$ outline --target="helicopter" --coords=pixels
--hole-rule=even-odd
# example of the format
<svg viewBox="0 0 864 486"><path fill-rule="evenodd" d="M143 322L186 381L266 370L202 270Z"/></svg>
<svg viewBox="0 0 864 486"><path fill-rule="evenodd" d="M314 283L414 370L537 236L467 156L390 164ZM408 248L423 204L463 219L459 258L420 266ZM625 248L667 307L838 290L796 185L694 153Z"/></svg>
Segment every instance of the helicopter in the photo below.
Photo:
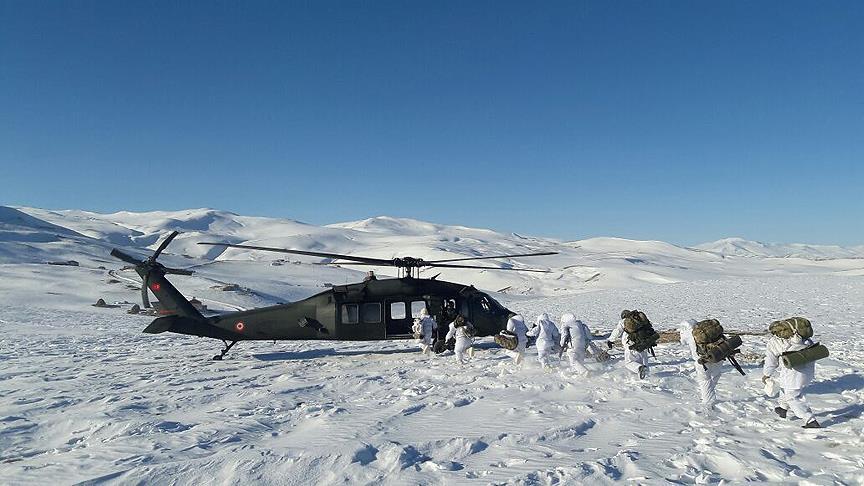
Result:
<svg viewBox="0 0 864 486"><path fill-rule="evenodd" d="M372 277L358 283L332 286L327 290L299 301L205 317L174 285L167 280L166 275L191 275L194 271L167 267L156 260L180 232L175 231L165 238L149 258L141 260L118 249L112 249L111 255L132 265L142 279L141 294L143 306L149 307L148 291L154 294L166 315L157 318L144 329L144 333L154 334L169 332L222 340L224 347L213 359L220 360L241 340L348 340L352 341L406 339L414 337L411 328L414 319L424 307L437 323L434 351L441 353L446 347L443 338L449 324L459 314L474 324L478 337L494 335L506 328L506 321L514 314L488 294L468 285L427 278L420 278L420 268L457 268L543 272L548 270L487 267L460 263L475 260L553 255L558 252L543 252L507 255L469 257L429 261L412 257L385 259L229 243L203 242L197 244L283 253L332 259L345 260L344 264L399 268L399 277L379 279Z"/></svg>

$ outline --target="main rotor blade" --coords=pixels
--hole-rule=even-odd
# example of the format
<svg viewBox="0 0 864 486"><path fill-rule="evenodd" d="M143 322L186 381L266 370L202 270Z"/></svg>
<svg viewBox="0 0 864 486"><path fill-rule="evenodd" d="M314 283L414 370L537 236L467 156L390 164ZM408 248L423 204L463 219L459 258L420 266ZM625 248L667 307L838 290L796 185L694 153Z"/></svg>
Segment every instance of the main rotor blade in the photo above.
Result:
<svg viewBox="0 0 864 486"><path fill-rule="evenodd" d="M309 264L314 265L352 265L375 266L393 266L392 263L388 264L383 264L375 262L374 263L370 262L350 262L335 261L331 262L314 262Z"/></svg>
<svg viewBox="0 0 864 486"><path fill-rule="evenodd" d="M117 249L113 249L110 253L114 257L136 266L142 263L142 260L134 257Z"/></svg>
<svg viewBox="0 0 864 486"><path fill-rule="evenodd" d="M392 260L353 256L330 253L306 251L248 245L204 242L199 242L198 245L219 246L276 252L283 253L317 257L350 260L367 264L385 266L393 266Z"/></svg>
<svg viewBox="0 0 864 486"><path fill-rule="evenodd" d="M492 256L472 257L450 259L427 261L424 263L430 264L445 263L461 261L490 259L507 258L523 257L542 256L555 255L559 252L540 252L538 253L516 254Z"/></svg>
<svg viewBox="0 0 864 486"><path fill-rule="evenodd" d="M174 231L162 242L154 253L150 258L150 261L155 261L161 253L171 242L179 233L178 231Z"/></svg>
<svg viewBox="0 0 864 486"><path fill-rule="evenodd" d="M425 262L423 267L446 268L456 268L475 269L490 270L517 271L532 272L545 273L549 273L551 270L530 269L510 268L490 267L471 265L445 264L432 264Z"/></svg>
<svg viewBox="0 0 864 486"><path fill-rule="evenodd" d="M437 268L441 267L446 268L464 268L471 269L494 270L517 271L535 272L544 273L550 273L551 270L528 269L514 268L487 267L487 266L460 265L452 264L440 264L425 262L419 266L419 268L432 267ZM353 262L332 262L328 263L314 263L317 265L334 265L367 266L379 266L375 263Z"/></svg>
<svg viewBox="0 0 864 486"><path fill-rule="evenodd" d="M177 269L173 268L163 267L163 271L167 274L186 275L193 275L194 271L193 270L181 269Z"/></svg>

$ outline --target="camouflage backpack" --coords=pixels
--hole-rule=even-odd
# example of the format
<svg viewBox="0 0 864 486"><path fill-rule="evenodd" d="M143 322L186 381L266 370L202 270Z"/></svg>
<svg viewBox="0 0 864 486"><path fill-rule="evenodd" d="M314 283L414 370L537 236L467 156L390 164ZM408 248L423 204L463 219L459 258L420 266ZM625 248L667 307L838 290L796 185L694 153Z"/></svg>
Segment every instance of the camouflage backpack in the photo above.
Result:
<svg viewBox="0 0 864 486"><path fill-rule="evenodd" d="M695 325L692 331L700 364L721 362L737 352L737 348L742 344L740 339L737 335L727 339L724 333L724 329L718 320L714 319L708 319L700 322Z"/></svg>
<svg viewBox="0 0 864 486"><path fill-rule="evenodd" d="M808 319L801 317L793 317L772 322L769 326L769 331L774 335L783 339L788 339L797 334L804 339L810 339L813 335L813 331L811 323Z"/></svg>
<svg viewBox="0 0 864 486"><path fill-rule="evenodd" d="M494 341L500 346L508 350L515 350L518 346L518 340L517 336L513 333L509 331L503 330L498 334L494 337Z"/></svg>
<svg viewBox="0 0 864 486"><path fill-rule="evenodd" d="M643 312L634 310L629 312L625 318L623 324L624 329L627 334L631 349L640 352L655 346L660 337L659 333L654 330L651 323Z"/></svg>
<svg viewBox="0 0 864 486"><path fill-rule="evenodd" d="M467 336L471 338L474 338L477 334L476 328L474 326L471 322L466 322L465 326L464 331Z"/></svg>
<svg viewBox="0 0 864 486"><path fill-rule="evenodd" d="M462 328L465 335L470 338L474 338L477 334L476 329L471 322L466 319L461 315L456 318L454 322L454 328Z"/></svg>

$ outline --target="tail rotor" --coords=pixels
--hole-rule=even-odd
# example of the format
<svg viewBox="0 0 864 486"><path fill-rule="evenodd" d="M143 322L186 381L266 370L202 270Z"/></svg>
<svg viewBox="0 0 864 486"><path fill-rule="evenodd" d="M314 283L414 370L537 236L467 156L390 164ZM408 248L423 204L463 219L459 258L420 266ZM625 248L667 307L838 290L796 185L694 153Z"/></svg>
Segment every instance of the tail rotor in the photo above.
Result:
<svg viewBox="0 0 864 486"><path fill-rule="evenodd" d="M161 243L153 254L145 260L140 260L133 256L113 248L110 254L115 257L134 266L136 271L142 277L141 296L142 304L145 309L151 307L148 291L150 287L151 274L155 271L163 275L169 274L182 275L192 275L194 271L183 269L179 269L167 267L156 261L159 256L163 251L180 232L174 231ZM152 290L158 290L158 287ZM158 282L154 285L159 285Z"/></svg>

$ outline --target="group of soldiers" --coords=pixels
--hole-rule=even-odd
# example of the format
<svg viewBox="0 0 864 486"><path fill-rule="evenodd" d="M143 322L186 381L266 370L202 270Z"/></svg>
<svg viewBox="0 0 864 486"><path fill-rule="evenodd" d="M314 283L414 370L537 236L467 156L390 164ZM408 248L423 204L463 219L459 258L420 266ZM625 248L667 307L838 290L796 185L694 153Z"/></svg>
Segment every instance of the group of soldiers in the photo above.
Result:
<svg viewBox="0 0 864 486"><path fill-rule="evenodd" d="M812 341L812 326L805 318L791 318L771 323L761 378L767 395L772 396L779 390L779 398L775 413L785 419L789 411L804 421L804 428L820 427L806 400L804 389L814 379L815 361L828 355L827 348ZM511 353L516 366L521 367L527 346L533 344L537 351L537 358L543 370L552 371L550 359L555 353L567 355L571 372L584 377L589 371L584 362L590 357L601 363L610 360L609 352L596 344L588 326L571 313L562 314L558 325L544 312L538 316L530 329L521 315L515 314L508 319L506 330L494 339ZM716 387L724 369L723 364L728 361L743 375L743 371L734 358L742 342L738 335L727 336L718 320L708 319L699 322L689 318L679 324L680 342L689 348L695 372L695 380L705 409L713 409L717 400ZM611 350L617 340L623 348L623 368L644 380L650 371L649 357L660 337L643 312L625 310L605 343ZM450 322L444 342L451 344L457 363L463 364L473 357L474 331L470 323L459 314ZM414 328L424 355L433 349L436 321L423 308Z"/></svg>

